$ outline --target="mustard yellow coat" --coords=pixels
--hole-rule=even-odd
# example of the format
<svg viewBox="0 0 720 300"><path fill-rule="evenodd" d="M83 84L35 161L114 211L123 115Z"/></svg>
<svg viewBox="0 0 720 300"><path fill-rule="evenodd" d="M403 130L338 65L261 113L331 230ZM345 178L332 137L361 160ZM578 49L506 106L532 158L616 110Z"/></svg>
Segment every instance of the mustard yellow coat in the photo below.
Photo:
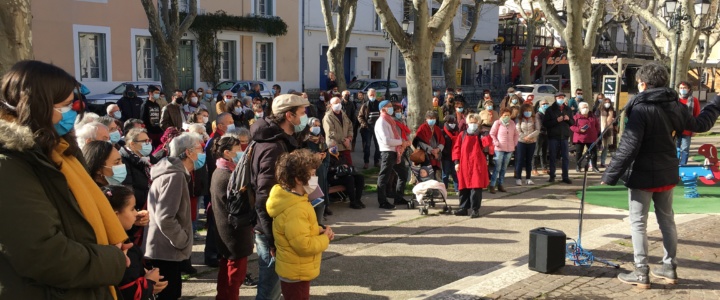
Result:
<svg viewBox="0 0 720 300"><path fill-rule="evenodd" d="M279 185L275 185L271 190L266 206L269 216L273 218L273 232L276 250L276 273L281 277L292 280L309 281L319 276L322 253L328 248L329 240L325 234L320 234L316 215L312 206L308 200L308 194L300 196L285 190Z"/></svg>

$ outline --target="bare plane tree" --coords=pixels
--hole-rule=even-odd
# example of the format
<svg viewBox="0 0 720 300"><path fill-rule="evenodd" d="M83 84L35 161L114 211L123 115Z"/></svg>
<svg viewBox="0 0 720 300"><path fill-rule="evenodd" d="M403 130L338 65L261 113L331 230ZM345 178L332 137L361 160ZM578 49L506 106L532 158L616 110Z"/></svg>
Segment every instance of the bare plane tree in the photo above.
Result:
<svg viewBox="0 0 720 300"><path fill-rule="evenodd" d="M32 18L31 11L30 0L0 0L0 31L0 44L4 46L0 48L0 76L8 70L18 61L25 60L33 58L33 51L31 39L31 22Z"/></svg>
<svg viewBox="0 0 720 300"><path fill-rule="evenodd" d="M321 4L329 46L328 48L327 55L329 70L337 75L336 82L340 91L346 90L347 86L346 79L344 75L344 53L354 26L356 15L358 0L322 0ZM334 25L333 16L333 12L337 12L337 23Z"/></svg>

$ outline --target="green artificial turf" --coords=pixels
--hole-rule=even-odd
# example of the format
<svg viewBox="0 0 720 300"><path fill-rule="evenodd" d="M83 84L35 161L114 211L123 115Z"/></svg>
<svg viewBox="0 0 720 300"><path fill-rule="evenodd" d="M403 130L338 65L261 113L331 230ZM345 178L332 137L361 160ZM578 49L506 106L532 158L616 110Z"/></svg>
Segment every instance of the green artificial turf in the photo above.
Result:
<svg viewBox="0 0 720 300"><path fill-rule="evenodd" d="M673 208L676 213L680 214L703 213L720 213L720 188L717 186L708 186L698 181L698 191L700 198L687 199L683 197L684 192L684 188L681 184L673 190ZM620 184L616 186L599 185L588 187L585 199L587 203L602 206L617 208L627 210L628 208L628 189ZM577 197L581 198L581 191L577 191ZM653 211L652 206L649 210Z"/></svg>

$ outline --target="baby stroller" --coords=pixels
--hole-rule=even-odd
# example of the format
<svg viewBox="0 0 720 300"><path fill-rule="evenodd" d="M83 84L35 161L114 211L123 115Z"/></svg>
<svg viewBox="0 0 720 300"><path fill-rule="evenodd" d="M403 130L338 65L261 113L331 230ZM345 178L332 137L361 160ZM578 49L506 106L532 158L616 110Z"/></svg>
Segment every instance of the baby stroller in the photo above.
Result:
<svg viewBox="0 0 720 300"><path fill-rule="evenodd" d="M413 209L416 207L416 202L419 207L419 211L421 215L426 214L427 216L429 207L435 207L437 202L441 202L444 204L443 209L443 213L451 213L452 209L446 202L447 192L443 183L435 180L435 171L431 165L422 166L416 165L412 165L411 170L417 181L416 185L412 188L415 195L415 199L408 202L408 208Z"/></svg>

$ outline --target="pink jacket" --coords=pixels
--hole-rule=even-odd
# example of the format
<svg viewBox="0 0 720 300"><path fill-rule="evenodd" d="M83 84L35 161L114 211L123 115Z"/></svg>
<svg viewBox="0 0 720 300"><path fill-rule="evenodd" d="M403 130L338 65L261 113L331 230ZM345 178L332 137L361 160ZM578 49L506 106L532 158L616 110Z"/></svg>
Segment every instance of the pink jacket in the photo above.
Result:
<svg viewBox="0 0 720 300"><path fill-rule="evenodd" d="M514 121L510 120L508 125L503 125L500 119L493 123L493 125L490 131L490 136L492 137L493 143L495 147L495 151L514 152L514 151L519 139L519 133L516 128Z"/></svg>

